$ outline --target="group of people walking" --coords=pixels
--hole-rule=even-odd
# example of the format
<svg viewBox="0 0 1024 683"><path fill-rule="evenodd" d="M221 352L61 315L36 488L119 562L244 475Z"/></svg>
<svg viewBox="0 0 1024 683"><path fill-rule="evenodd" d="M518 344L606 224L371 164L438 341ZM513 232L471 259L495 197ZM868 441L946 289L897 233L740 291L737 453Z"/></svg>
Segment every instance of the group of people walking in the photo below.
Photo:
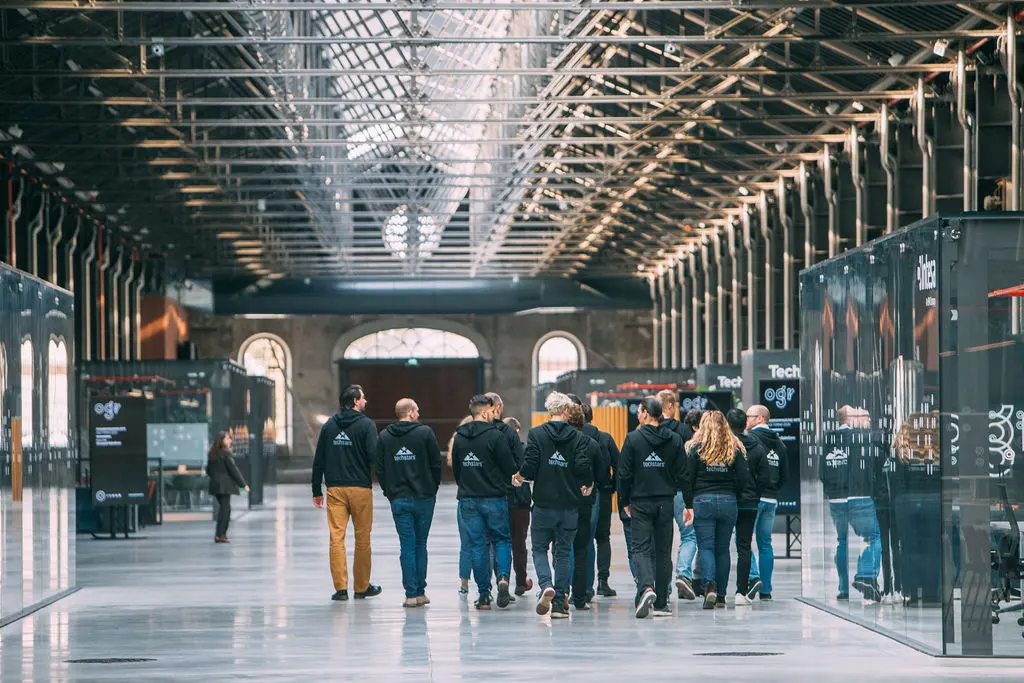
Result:
<svg viewBox="0 0 1024 683"><path fill-rule="evenodd" d="M576 396L555 392L546 398L547 422L528 431L524 444L517 419L504 416L502 397L492 392L471 398L468 413L449 443L448 458L457 486L460 539L459 592L468 594L470 578L477 584L476 609L505 608L535 587L528 575L527 536L538 586L536 613L554 618L568 618L571 609L588 610L595 595L616 596L609 582L611 558L610 535L613 497L616 493L635 590L635 614L637 618L671 615L673 522L681 529L674 584L678 599L702 599L705 610L725 606L730 574L730 545L735 530L739 561L735 605L750 605L755 598L770 600L774 557L771 541L777 491L784 482L785 445L767 425L769 414L764 405L743 410L689 412L679 422L677 394L668 390L644 399L637 409L640 426L627 436L620 452L611 436L591 424L592 409ZM375 473L391 508L398 536L406 608L430 604L426 594L427 542L442 474L442 456L434 431L419 422L419 408L413 399L400 399L395 408L397 421L378 434L373 423L363 412L367 400L361 387L352 385L341 392L341 411L323 425L315 450L312 485L314 505L327 508L331 539L330 559L336 600L349 599L345 537L350 517L355 529L354 599L378 596L382 588L371 583L370 532L373 514L371 473ZM757 559L750 549L756 535Z"/></svg>

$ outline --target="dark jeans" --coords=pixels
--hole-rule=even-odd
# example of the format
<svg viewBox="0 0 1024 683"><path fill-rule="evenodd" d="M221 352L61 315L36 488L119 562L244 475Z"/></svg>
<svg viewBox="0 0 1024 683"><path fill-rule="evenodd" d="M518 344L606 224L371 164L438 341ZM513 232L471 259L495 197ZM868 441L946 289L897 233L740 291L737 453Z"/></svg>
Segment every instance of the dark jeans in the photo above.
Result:
<svg viewBox="0 0 1024 683"><path fill-rule="evenodd" d="M653 588L657 596L655 605L659 607L666 605L669 595L669 587L672 577L672 551L674 518L673 497L633 499L630 506L634 560L636 565L637 591L636 598L637 602L646 589Z"/></svg>
<svg viewBox="0 0 1024 683"><path fill-rule="evenodd" d="M593 537L591 524L592 506L581 506L578 510L578 520L576 533L573 542L573 567L572 592L574 601L578 605L586 602L586 595L593 585L589 570L590 566L588 548L593 549Z"/></svg>
<svg viewBox="0 0 1024 683"><path fill-rule="evenodd" d="M576 508L559 509L534 506L531 527L533 560L539 586L542 590L549 587L554 587L556 591L556 599L561 599L568 594L570 583L572 552L579 516ZM550 548L554 567L554 579L552 579L552 569L547 555Z"/></svg>
<svg viewBox="0 0 1024 683"><path fill-rule="evenodd" d="M916 492L896 495L894 508L897 516L897 523L901 534L903 594L907 597L937 603L941 594L941 517L940 496L939 492Z"/></svg>
<svg viewBox="0 0 1024 683"><path fill-rule="evenodd" d="M494 544L500 576L508 577L511 570L511 547L508 504L506 497L494 498L466 498L459 501L459 509L462 517L463 527L469 541L473 573L480 595L489 593L491 585L491 568L488 555L488 540Z"/></svg>
<svg viewBox="0 0 1024 683"><path fill-rule="evenodd" d="M902 577L902 555L895 512L887 503L880 506L876 500L876 513L881 537L882 561L883 593L903 592L901 577Z"/></svg>
<svg viewBox="0 0 1024 683"><path fill-rule="evenodd" d="M735 495L730 493L709 493L695 496L693 506L695 531L696 531L701 569L705 590L713 584L718 593L724 595L727 590L731 566L730 545L732 534L737 521L738 509Z"/></svg>
<svg viewBox="0 0 1024 683"><path fill-rule="evenodd" d="M427 541L435 508L435 498L420 499L403 498L391 501L391 507L393 518L400 543L400 561L403 585L407 599L425 595L428 556L427 549Z"/></svg>
<svg viewBox="0 0 1024 683"><path fill-rule="evenodd" d="M627 553L628 565L635 584L637 580L637 575L635 561L633 553L632 532L632 523L630 518L624 516L620 513L620 521L622 525Z"/></svg>
<svg viewBox="0 0 1024 683"><path fill-rule="evenodd" d="M464 524L461 507L457 507L457 522L460 539L459 566L459 578L464 581L468 581L471 575L472 569L471 543Z"/></svg>
<svg viewBox="0 0 1024 683"><path fill-rule="evenodd" d="M225 538L229 527L231 512L231 494L219 494L215 496L218 503L218 510L215 535L216 538Z"/></svg>
<svg viewBox="0 0 1024 683"><path fill-rule="evenodd" d="M527 539L529 531L531 512L529 508L515 507L510 509L511 542L512 548L513 568L515 579L515 586L525 587L528 576L528 571L527 567L528 559Z"/></svg>
<svg viewBox="0 0 1024 683"><path fill-rule="evenodd" d="M596 544L596 576L598 580L607 580L610 575L611 554L610 539L613 489L605 489L597 492L597 502L593 508L593 514L591 518L592 527L595 543L591 545L589 549L590 559L588 563L589 586L594 587L594 548Z"/></svg>
<svg viewBox="0 0 1024 683"><path fill-rule="evenodd" d="M758 513L758 509L739 509L736 521L737 576L737 593L746 594L749 588L750 572L752 561L752 546L753 535Z"/></svg>

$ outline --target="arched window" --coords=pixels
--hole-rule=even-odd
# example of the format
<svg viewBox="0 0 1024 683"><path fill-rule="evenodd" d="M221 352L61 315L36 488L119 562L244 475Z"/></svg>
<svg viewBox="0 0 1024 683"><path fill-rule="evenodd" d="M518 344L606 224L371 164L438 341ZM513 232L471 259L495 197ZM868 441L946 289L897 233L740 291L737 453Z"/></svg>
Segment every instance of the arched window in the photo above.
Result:
<svg viewBox="0 0 1024 683"><path fill-rule="evenodd" d="M533 364L534 385L551 382L563 373L586 368L586 358L582 344L576 337L564 332L552 332L541 338L535 346Z"/></svg>
<svg viewBox="0 0 1024 683"><path fill-rule="evenodd" d="M21 364L21 385L20 389L21 403L22 433L22 446L27 449L33 445L33 421L34 371L33 346L31 338L26 338L22 341L20 350Z"/></svg>
<svg viewBox="0 0 1024 683"><path fill-rule="evenodd" d="M355 340L344 350L344 358L349 360L374 359L444 358L449 359L477 358L481 355L476 345L469 339L458 334L441 330L425 328L393 328L372 333Z"/></svg>
<svg viewBox="0 0 1024 683"><path fill-rule="evenodd" d="M265 376L275 382L275 439L278 444L291 446L292 442L291 426L292 420L291 378L292 372L290 351L283 339L270 334L261 334L253 336L242 345L239 356L239 361L250 375Z"/></svg>
<svg viewBox="0 0 1024 683"><path fill-rule="evenodd" d="M67 348L63 339L51 338L48 345L48 409L47 414L49 446L59 448L66 448L69 444L69 404L68 359Z"/></svg>

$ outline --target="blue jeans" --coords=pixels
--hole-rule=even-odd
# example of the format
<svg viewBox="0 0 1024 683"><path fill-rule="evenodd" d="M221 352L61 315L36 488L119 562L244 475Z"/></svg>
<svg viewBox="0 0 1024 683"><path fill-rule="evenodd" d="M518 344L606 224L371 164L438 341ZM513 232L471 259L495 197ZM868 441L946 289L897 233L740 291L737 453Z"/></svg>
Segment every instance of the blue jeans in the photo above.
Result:
<svg viewBox="0 0 1024 683"><path fill-rule="evenodd" d="M464 525L461 505L457 509L457 520L460 539L459 564L459 579L467 582L470 578L472 569L472 557L470 547L470 541Z"/></svg>
<svg viewBox="0 0 1024 683"><path fill-rule="evenodd" d="M728 591L728 584L731 567L730 545L738 514L736 495L725 493L710 493L695 496L693 505L694 523L700 555L700 560L703 582L706 592L711 585L723 595Z"/></svg>
<svg viewBox="0 0 1024 683"><path fill-rule="evenodd" d="M568 595L572 572L572 556L573 544L579 520L579 512L576 508L560 509L534 506L532 514L531 529L533 559L539 587L543 589L554 586L557 600ZM554 577L548 556L549 547L551 550L554 568Z"/></svg>
<svg viewBox="0 0 1024 683"><path fill-rule="evenodd" d="M490 593L492 567L488 550L488 539L493 542L499 578L510 576L512 559L510 523L507 498L503 496L492 498L466 498L459 501L459 508L469 543L473 573L480 595L485 595Z"/></svg>
<svg viewBox="0 0 1024 683"><path fill-rule="evenodd" d="M852 527L854 532L866 541L866 545L858 559L855 579L877 579L881 566L881 536L876 514L874 501L869 498L857 498L847 501L830 502L829 505L837 536L837 547L834 560L839 580L839 593L849 594L848 557L848 529Z"/></svg>
<svg viewBox="0 0 1024 683"><path fill-rule="evenodd" d="M410 498L391 500L391 509L400 544L400 561L403 585L407 599L425 595L428 554L427 541L435 508L435 498L418 499Z"/></svg>
<svg viewBox="0 0 1024 683"><path fill-rule="evenodd" d="M685 510L685 504L682 492L677 492L673 501L675 520L680 532L680 545L676 562L676 577L682 577L692 581L692 570L694 558L697 552L697 538L694 525L684 525L683 514Z"/></svg>
<svg viewBox="0 0 1024 683"><path fill-rule="evenodd" d="M755 540L759 551L752 556L750 575L750 580L759 579L764 583L759 593L768 594L772 593L772 585L771 581L774 567L774 553L772 543L772 532L776 515L777 503L762 501L759 504L757 516L755 523Z"/></svg>
<svg viewBox="0 0 1024 683"><path fill-rule="evenodd" d="M626 548L629 568L635 582L637 577L635 564L632 547L632 526L631 519L620 515L620 521L622 525Z"/></svg>

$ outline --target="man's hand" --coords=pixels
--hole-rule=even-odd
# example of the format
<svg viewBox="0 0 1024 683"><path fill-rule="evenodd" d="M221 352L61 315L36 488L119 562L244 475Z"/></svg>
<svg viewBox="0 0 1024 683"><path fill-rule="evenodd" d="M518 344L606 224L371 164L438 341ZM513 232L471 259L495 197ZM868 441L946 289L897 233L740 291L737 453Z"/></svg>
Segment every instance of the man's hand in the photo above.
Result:
<svg viewBox="0 0 1024 683"><path fill-rule="evenodd" d="M250 486L246 485L244 488L245 492L248 493L250 492Z"/></svg>
<svg viewBox="0 0 1024 683"><path fill-rule="evenodd" d="M324 508L324 500L323 496L314 496L312 500L315 507L318 508Z"/></svg>
<svg viewBox="0 0 1024 683"><path fill-rule="evenodd" d="M688 526L692 525L694 517L693 509L684 509L683 515L684 525Z"/></svg>
<svg viewBox="0 0 1024 683"><path fill-rule="evenodd" d="M512 485L518 488L522 486L525 480L520 473L515 473L512 477L511 481Z"/></svg>
<svg viewBox="0 0 1024 683"><path fill-rule="evenodd" d="M631 518L631 507L630 505L626 505L623 509L624 512L627 518Z"/></svg>
<svg viewBox="0 0 1024 683"><path fill-rule="evenodd" d="M592 486L581 486L581 492L584 497L590 496L595 486L591 485Z"/></svg>

